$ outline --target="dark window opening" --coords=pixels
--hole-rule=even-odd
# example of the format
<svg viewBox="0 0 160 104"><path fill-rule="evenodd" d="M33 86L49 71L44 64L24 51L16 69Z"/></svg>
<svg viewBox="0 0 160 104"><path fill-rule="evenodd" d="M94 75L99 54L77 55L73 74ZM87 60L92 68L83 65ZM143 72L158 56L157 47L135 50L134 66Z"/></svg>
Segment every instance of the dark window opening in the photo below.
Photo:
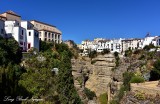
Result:
<svg viewBox="0 0 160 104"><path fill-rule="evenodd" d="M31 36L31 32L29 32L29 36Z"/></svg>
<svg viewBox="0 0 160 104"><path fill-rule="evenodd" d="M32 48L31 47L31 43L28 43L28 49Z"/></svg>
<svg viewBox="0 0 160 104"><path fill-rule="evenodd" d="M22 31L22 36L23 34L23 29Z"/></svg>

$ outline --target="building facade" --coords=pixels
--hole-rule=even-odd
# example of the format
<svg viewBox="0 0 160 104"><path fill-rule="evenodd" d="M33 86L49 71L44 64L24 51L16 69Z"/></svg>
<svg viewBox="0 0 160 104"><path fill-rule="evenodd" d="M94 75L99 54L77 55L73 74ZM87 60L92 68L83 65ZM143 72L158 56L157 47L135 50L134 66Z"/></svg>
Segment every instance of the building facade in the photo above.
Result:
<svg viewBox="0 0 160 104"><path fill-rule="evenodd" d="M102 52L105 49L109 49L111 53L112 52L116 52L123 53L127 50L129 49L133 50L138 49L143 49L146 45L153 44L155 46L160 46L160 37L155 36L151 37L151 36L147 34L145 38L143 39L135 38L125 39L119 38L121 39L112 39L108 40L110 39L97 38L92 41L88 40L82 41L81 45L79 45L79 48L83 50L83 54L84 53L88 52L88 50L92 51L94 50L98 52Z"/></svg>
<svg viewBox="0 0 160 104"><path fill-rule="evenodd" d="M0 20L3 20L4 20L4 25L5 37L9 38L12 37L19 43L19 45L23 51L28 51L31 47L36 48L39 52L39 34L38 30L34 29L34 25L32 24L28 21L21 21L21 16L17 15L15 12L11 11L6 11L8 12L3 12L5 13L0 14ZM1 21L0 21L0 25L1 25Z"/></svg>
<svg viewBox="0 0 160 104"><path fill-rule="evenodd" d="M5 21L5 30L8 38L11 37L13 37L19 44L19 45L23 51L27 50L26 43L27 43L26 40L26 32L25 28L24 28L20 26L18 21Z"/></svg>
<svg viewBox="0 0 160 104"><path fill-rule="evenodd" d="M57 43L61 43L62 41L62 32L55 27L55 26L41 22L36 20L31 20L33 21L29 21L34 25L34 29L35 27L39 32L39 36L40 40L45 41Z"/></svg>
<svg viewBox="0 0 160 104"><path fill-rule="evenodd" d="M27 47L26 45L27 49L27 50L31 48L32 47L36 48L39 52L39 34L38 30L35 29L33 24L32 24L28 21L21 21L21 27L25 28L26 32L26 37L25 35L26 39L26 41Z"/></svg>
<svg viewBox="0 0 160 104"><path fill-rule="evenodd" d="M10 10L11 11L9 11L2 13L0 17L7 20L14 21L18 21L20 24L21 18L21 16L20 16L14 12Z"/></svg>

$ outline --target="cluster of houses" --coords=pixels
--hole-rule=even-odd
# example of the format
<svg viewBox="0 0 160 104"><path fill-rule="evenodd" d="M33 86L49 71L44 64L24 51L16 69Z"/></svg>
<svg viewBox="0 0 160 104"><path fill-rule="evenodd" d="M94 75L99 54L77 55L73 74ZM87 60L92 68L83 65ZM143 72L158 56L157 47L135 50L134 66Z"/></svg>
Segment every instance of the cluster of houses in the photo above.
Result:
<svg viewBox="0 0 160 104"><path fill-rule="evenodd" d="M138 49L143 49L146 45L153 44L155 46L160 46L160 37L158 36L150 36L150 35L148 32L146 36L144 37L146 38L140 39L136 38L126 39L121 39L123 38L117 39L109 39L97 38L92 41L88 40L84 40L79 46L78 44L79 49L83 50L83 55L87 55L89 51L94 51L94 50L98 52L102 52L105 49L109 49L111 53L112 52L116 52L123 53L130 48L131 49L133 50Z"/></svg>
<svg viewBox="0 0 160 104"><path fill-rule="evenodd" d="M32 47L37 49L38 50L39 50L39 46L40 40L43 41L47 41L57 43L61 43L62 41L62 32L56 28L57 27L46 23L45 23L35 20L28 21L24 20L21 20L21 16L12 11L8 11L1 14L0 15L0 36L5 37L3 38L8 38L12 37L18 42L20 47L21 47L22 51L27 51L32 48Z"/></svg>

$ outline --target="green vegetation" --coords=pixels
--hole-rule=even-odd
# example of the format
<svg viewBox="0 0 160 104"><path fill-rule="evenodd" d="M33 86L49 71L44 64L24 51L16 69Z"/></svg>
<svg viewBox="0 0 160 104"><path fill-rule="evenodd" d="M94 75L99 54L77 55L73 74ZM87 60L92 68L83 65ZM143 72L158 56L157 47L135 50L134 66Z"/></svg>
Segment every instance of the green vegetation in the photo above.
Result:
<svg viewBox="0 0 160 104"><path fill-rule="evenodd" d="M124 86L122 85L117 95L117 99L118 97L117 102L121 102L120 101L123 97L126 90Z"/></svg>
<svg viewBox="0 0 160 104"><path fill-rule="evenodd" d="M119 65L119 62L120 58L119 57L119 53L118 52L114 52L114 55L116 60L115 64L116 62L116 67L120 66Z"/></svg>
<svg viewBox="0 0 160 104"><path fill-rule="evenodd" d="M95 51L91 51L89 54L89 58L91 58L91 59L96 57L97 55L97 51L93 50Z"/></svg>
<svg viewBox="0 0 160 104"><path fill-rule="evenodd" d="M73 77L71 73L71 58L73 55L71 51L69 50L68 46L62 43L63 44L57 44L41 42L40 49L42 50L39 52L34 49L32 49L26 54L24 54L23 65L22 64L22 53L18 44L14 39L6 39L0 38L0 66L1 80L0 85L3 87L0 87L1 93L2 95L6 96L8 95L14 97L12 98L16 98L16 96L21 96L25 97L43 99L43 101L41 102L37 102L36 104L48 103L49 104L80 104L82 103L74 86L73 81ZM54 73L53 68L57 68L58 70L58 75ZM29 103L31 104L35 102L29 102L24 101L23 103ZM20 102L15 102L18 103L22 103ZM54 48L53 50L53 46L55 46Z"/></svg>
<svg viewBox="0 0 160 104"><path fill-rule="evenodd" d="M25 72L24 67L20 66L21 59L22 57L21 48L20 48L18 43L12 38L8 39L3 39L5 38L0 37L0 76L0 89L2 97L3 99L3 97L8 95L13 97L18 96L22 96L22 94L25 98L25 96L29 96L31 95L23 86L19 86L18 83L18 82L20 78L21 74ZM18 103L20 103L19 101Z"/></svg>
<svg viewBox="0 0 160 104"><path fill-rule="evenodd" d="M91 63L92 64L96 63L98 61L96 60L92 60Z"/></svg>
<svg viewBox="0 0 160 104"><path fill-rule="evenodd" d="M134 73L130 72L125 72L123 75L123 84L126 91L129 91L130 89L130 81L131 79L134 75Z"/></svg>
<svg viewBox="0 0 160 104"><path fill-rule="evenodd" d="M150 79L151 81L158 80L160 79L160 59L159 59L154 63L153 67L154 66L153 70L151 70L150 75Z"/></svg>
<svg viewBox="0 0 160 104"><path fill-rule="evenodd" d="M103 93L105 94L101 94L99 97L99 100L100 104L107 104L108 102L108 97L107 93Z"/></svg>
<svg viewBox="0 0 160 104"><path fill-rule="evenodd" d="M144 93L140 92L137 92L135 95L135 97L139 100L145 100L145 96Z"/></svg>
<svg viewBox="0 0 160 104"><path fill-rule="evenodd" d="M141 83L145 81L143 77L139 76L133 76L130 81L130 83Z"/></svg>
<svg viewBox="0 0 160 104"><path fill-rule="evenodd" d="M110 53L110 50L108 49L102 49L104 50L100 53L103 54L101 55L108 54Z"/></svg>
<svg viewBox="0 0 160 104"><path fill-rule="evenodd" d="M84 92L89 100L93 100L94 96L95 98L96 96L95 92L94 92L87 88L86 89L85 87Z"/></svg>
<svg viewBox="0 0 160 104"><path fill-rule="evenodd" d="M148 44L150 45L146 45L143 49L147 51L148 51L153 48L154 48L156 47L152 44Z"/></svg>
<svg viewBox="0 0 160 104"><path fill-rule="evenodd" d="M132 51L130 47L129 48L129 49L125 51L125 57L130 57L132 55Z"/></svg>
<svg viewBox="0 0 160 104"><path fill-rule="evenodd" d="M40 41L40 51L43 52L50 50L51 50L52 47L53 49L54 43L48 42Z"/></svg>

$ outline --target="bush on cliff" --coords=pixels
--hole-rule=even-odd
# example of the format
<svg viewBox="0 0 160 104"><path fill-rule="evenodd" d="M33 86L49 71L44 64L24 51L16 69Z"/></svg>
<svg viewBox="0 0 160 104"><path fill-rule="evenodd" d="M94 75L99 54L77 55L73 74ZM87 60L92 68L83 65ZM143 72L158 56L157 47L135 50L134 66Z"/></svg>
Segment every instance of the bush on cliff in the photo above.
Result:
<svg viewBox="0 0 160 104"><path fill-rule="evenodd" d="M101 94L99 97L100 104L107 104L108 98L108 97L107 93L103 93L105 94Z"/></svg>
<svg viewBox="0 0 160 104"><path fill-rule="evenodd" d="M143 77L139 76L133 76L130 81L130 83L141 83L145 81Z"/></svg>
<svg viewBox="0 0 160 104"><path fill-rule="evenodd" d="M91 89L86 88L85 87L84 92L89 100L93 100L94 96L95 98L96 96L95 92L90 90Z"/></svg>

